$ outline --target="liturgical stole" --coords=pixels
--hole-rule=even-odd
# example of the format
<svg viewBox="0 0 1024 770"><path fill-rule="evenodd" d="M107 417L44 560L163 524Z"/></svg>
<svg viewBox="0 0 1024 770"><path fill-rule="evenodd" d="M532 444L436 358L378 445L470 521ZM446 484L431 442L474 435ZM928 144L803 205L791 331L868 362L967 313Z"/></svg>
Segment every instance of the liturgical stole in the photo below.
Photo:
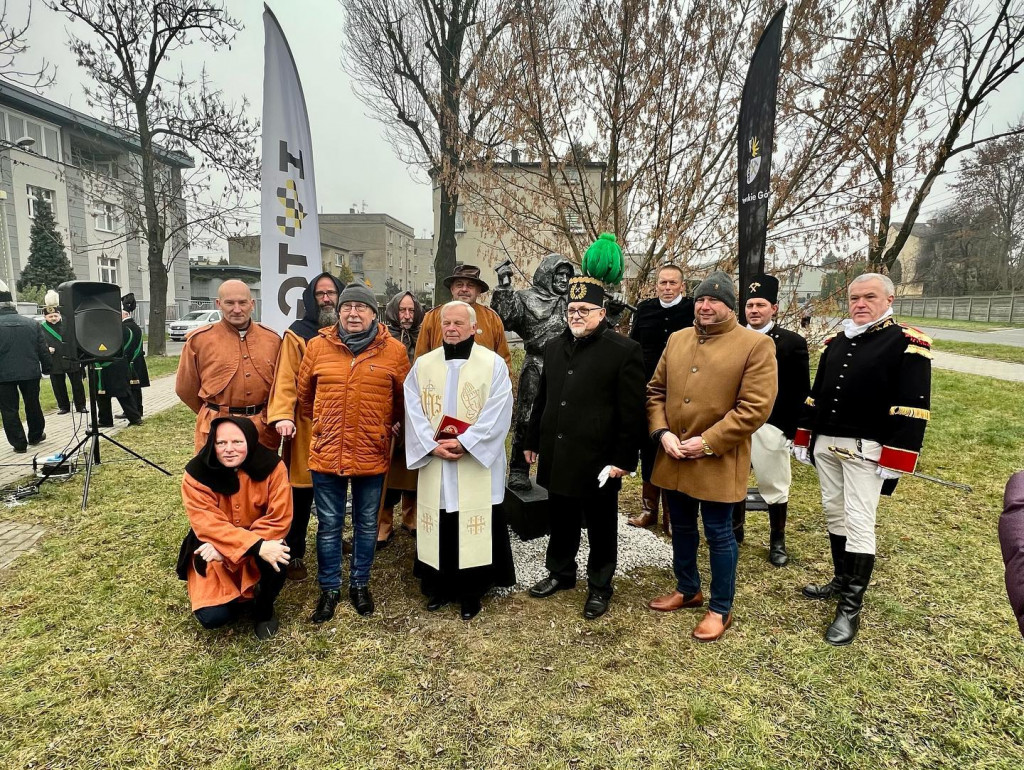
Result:
<svg viewBox="0 0 1024 770"><path fill-rule="evenodd" d="M458 536L459 569L490 565L492 561L491 469L483 465L468 452L456 462L458 478ZM443 463L448 462L432 456L427 465L418 471L417 494L417 553L420 561L440 571L440 499ZM458 381L455 418L471 424L476 424L491 390L495 354L478 344L474 344L467 361L457 371ZM438 348L417 360L417 376L423 410L435 433L444 415L443 404L447 381L452 372L445 361L443 348ZM454 500L445 500L450 512Z"/></svg>

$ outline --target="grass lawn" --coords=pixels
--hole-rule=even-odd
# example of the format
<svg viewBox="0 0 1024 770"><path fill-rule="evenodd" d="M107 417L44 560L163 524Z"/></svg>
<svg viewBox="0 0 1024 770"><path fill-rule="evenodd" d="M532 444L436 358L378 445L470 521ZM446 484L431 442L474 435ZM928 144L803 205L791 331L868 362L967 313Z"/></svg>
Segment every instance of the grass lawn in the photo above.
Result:
<svg viewBox="0 0 1024 770"><path fill-rule="evenodd" d="M1024 647L1006 601L996 531L1003 485L1010 472L1024 466L1024 385L936 371L931 425L921 470L975 485L971 496L908 478L880 508L879 558L859 637L850 648L831 649L821 639L834 607L800 598L800 586L831 574L814 471L796 465L789 538L791 565L776 570L767 563L767 523L751 514L740 559L735 625L718 644L701 645L689 638L699 613L654 614L644 604L674 582L667 570L653 569L619 581L610 613L596 622L582 620L583 587L540 602L521 595L486 601L480 617L467 625L452 611L427 614L410 573L412 541L401 536L377 557L373 580L378 612L363 620L345 603L333 621L317 628L306 621L317 597L314 582L287 585L278 605L283 630L272 642L259 643L246 623L221 632L204 632L190 615L184 585L172 574L178 547L187 525L178 497L180 472L169 480L135 463L106 462L94 476L88 512L79 511L81 479L47 486L42 496L2 513L3 518L42 523L47 530L37 549L0 574L0 755L3 767L207 768L308 767L568 768L727 767L776 768L1019 768L1024 760ZM192 448L192 415L180 406L119 434L118 439L173 469L181 469ZM622 507L636 510L639 485L632 479Z"/></svg>
<svg viewBox="0 0 1024 770"><path fill-rule="evenodd" d="M899 313L898 317L899 321L917 327L924 326L948 329L972 331L989 331L1020 326L1022 324L1010 323L941 319L926 317L905 316Z"/></svg>
<svg viewBox="0 0 1024 770"><path fill-rule="evenodd" d="M178 366L179 356L157 356L151 357L147 356L146 360L151 379L175 372ZM44 378L40 385L40 401L44 414L57 411L57 404L49 380ZM24 409L22 404L21 415L24 420ZM70 384L68 384L69 397L71 396ZM142 397L145 398L145 391Z"/></svg>
<svg viewBox="0 0 1024 770"><path fill-rule="evenodd" d="M932 343L933 349L945 352L1013 363L1024 363L1024 347L1007 345L940 340L936 339Z"/></svg>

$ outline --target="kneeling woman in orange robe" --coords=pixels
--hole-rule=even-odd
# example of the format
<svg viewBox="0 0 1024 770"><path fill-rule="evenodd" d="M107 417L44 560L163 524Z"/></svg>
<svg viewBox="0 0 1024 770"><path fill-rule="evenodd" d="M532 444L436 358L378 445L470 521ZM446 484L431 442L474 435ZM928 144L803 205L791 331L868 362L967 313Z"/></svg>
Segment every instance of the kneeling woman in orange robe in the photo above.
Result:
<svg viewBox="0 0 1024 770"><path fill-rule="evenodd" d="M179 555L179 575L187 579L192 609L200 624L212 630L233 620L250 606L256 634L261 639L271 638L279 628L273 605L285 579L290 550L284 541L292 522L292 497L287 470L276 453L260 444L257 428L247 418L231 416L214 419L206 444L186 466L182 487L182 499L192 527Z"/></svg>

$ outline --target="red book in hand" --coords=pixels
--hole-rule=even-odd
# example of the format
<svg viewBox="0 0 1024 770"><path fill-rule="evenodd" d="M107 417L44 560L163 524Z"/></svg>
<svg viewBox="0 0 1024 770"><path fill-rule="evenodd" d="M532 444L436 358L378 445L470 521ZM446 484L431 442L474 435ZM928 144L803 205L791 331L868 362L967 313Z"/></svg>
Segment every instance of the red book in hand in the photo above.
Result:
<svg viewBox="0 0 1024 770"><path fill-rule="evenodd" d="M456 439L471 427L471 423L466 422L450 416L444 415L434 435L434 441L439 442L443 439Z"/></svg>

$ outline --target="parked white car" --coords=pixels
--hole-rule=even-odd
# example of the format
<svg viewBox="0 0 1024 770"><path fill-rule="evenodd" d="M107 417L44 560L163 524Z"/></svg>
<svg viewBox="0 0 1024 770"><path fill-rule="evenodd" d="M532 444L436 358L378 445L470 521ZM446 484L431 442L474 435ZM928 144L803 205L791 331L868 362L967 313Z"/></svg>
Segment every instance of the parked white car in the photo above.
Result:
<svg viewBox="0 0 1024 770"><path fill-rule="evenodd" d="M189 312L180 319L166 323L171 341L184 341L188 333L205 325L219 321L221 317L220 310L202 310Z"/></svg>

